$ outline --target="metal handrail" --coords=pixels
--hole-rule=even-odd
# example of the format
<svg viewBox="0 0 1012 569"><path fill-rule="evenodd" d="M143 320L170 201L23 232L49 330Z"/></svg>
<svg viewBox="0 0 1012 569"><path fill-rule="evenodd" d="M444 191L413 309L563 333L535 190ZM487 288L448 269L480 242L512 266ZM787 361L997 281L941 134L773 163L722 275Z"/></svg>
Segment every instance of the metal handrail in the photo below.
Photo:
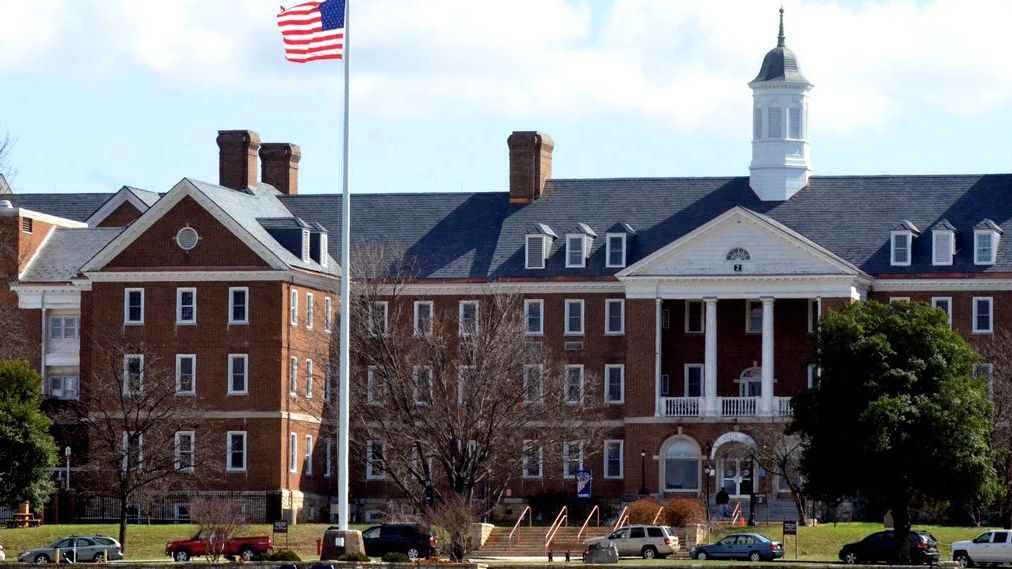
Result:
<svg viewBox="0 0 1012 569"><path fill-rule="evenodd" d="M508 551L510 554L514 535L523 520L525 515L528 517L529 527L533 526L532 525L532 514L531 507L527 506L522 512L516 523L513 528L508 537L508 544L507 542Z"/></svg>
<svg viewBox="0 0 1012 569"><path fill-rule="evenodd" d="M742 517L742 512L741 503L737 502L732 512L731 520L730 524L733 526L737 524L738 520Z"/></svg>
<svg viewBox="0 0 1012 569"><path fill-rule="evenodd" d="M549 549L551 543L564 523L568 526L568 510L567 506L563 506L553 523L546 534L545 541L545 551Z"/></svg>
<svg viewBox="0 0 1012 569"><path fill-rule="evenodd" d="M585 521L581 527L577 535L576 540L579 543L582 535L586 529L591 519L596 512L597 516L597 527L600 527L600 511L599 506L595 505L588 515Z"/></svg>
<svg viewBox="0 0 1012 569"><path fill-rule="evenodd" d="M613 526L613 531L614 531L623 526L627 522L628 518L628 505L622 510L614 527Z"/></svg>
<svg viewBox="0 0 1012 569"><path fill-rule="evenodd" d="M651 525L657 525L657 523L660 517L662 512L664 511L664 507L662 505L658 510L653 519Z"/></svg>

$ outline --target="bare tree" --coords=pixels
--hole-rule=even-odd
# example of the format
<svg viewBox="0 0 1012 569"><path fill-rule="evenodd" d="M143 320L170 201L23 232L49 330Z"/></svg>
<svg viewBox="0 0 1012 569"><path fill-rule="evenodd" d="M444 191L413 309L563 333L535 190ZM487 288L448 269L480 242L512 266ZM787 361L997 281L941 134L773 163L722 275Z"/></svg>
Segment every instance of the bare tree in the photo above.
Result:
<svg viewBox="0 0 1012 569"><path fill-rule="evenodd" d="M763 468L771 475L784 481L789 489L797 511L799 521L803 523L807 516L803 479L800 467L800 459L803 443L801 438L787 433L785 424L776 422L758 423L751 432L757 446L752 449L756 463Z"/></svg>
<svg viewBox="0 0 1012 569"><path fill-rule="evenodd" d="M11 154L16 141L6 132L0 140L0 178L5 179L0 184L5 184L13 179L16 173L13 167L11 159ZM10 191L8 186L7 191ZM2 190L0 193L4 193Z"/></svg>
<svg viewBox="0 0 1012 569"><path fill-rule="evenodd" d="M207 542L207 546L205 556L208 561L213 563L218 561L224 553L226 543L231 539L245 532L248 525L242 506L239 502L225 498L203 497L193 502L191 508L191 519L199 525L199 537ZM243 559L247 561L252 559Z"/></svg>
<svg viewBox="0 0 1012 569"><path fill-rule="evenodd" d="M993 406L994 436L993 445L996 456L996 471L1005 491L995 504L998 508L1002 526L1006 528L1012 527L1012 331L1003 328L996 331L991 340L982 346L979 350L983 359L986 363L977 367L975 371L978 375L989 376L988 394ZM979 512L967 512L975 517L979 516Z"/></svg>
<svg viewBox="0 0 1012 569"><path fill-rule="evenodd" d="M154 492L164 495L170 492L197 487L214 479L223 466L213 459L210 450L207 422L199 419L196 396L178 395L174 368L147 344L122 341L112 341L93 345L92 376L74 413L87 430L89 446L83 468L90 494L115 499L119 508L119 539L125 550L127 543L126 532L128 509Z"/></svg>
<svg viewBox="0 0 1012 569"><path fill-rule="evenodd" d="M459 318L455 301L452 319L441 315L428 304L416 318L413 301L406 288L414 274L412 261L388 247L374 245L358 248L352 266L357 268L353 287L351 332L352 402L359 432L372 444L362 450L372 474L382 475L419 509L457 497L472 505L479 491L483 493L479 514L489 512L524 466L538 469L563 461L564 448L569 451L573 466L582 449L585 461L599 436L603 396L593 378L568 377L564 363L552 357L551 352L526 334L523 299L519 295L488 291L474 296L477 304L463 306Z"/></svg>

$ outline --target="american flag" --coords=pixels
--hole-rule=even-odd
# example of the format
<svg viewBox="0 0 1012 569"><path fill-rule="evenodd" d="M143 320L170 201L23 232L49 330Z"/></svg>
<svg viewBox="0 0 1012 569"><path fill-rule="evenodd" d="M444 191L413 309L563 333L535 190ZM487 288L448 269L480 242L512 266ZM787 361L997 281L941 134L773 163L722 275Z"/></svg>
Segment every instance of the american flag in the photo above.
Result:
<svg viewBox="0 0 1012 569"><path fill-rule="evenodd" d="M299 63L328 59L343 59L345 28L345 0L326 0L322 2L309 2L286 9L283 8L276 18L281 31L287 60Z"/></svg>

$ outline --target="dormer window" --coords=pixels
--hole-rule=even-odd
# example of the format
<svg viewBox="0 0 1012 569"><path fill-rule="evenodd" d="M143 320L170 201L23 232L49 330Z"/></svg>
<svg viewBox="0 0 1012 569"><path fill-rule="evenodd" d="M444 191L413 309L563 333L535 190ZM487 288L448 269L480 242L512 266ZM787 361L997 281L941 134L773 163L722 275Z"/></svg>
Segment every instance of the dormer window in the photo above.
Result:
<svg viewBox="0 0 1012 569"><path fill-rule="evenodd" d="M989 219L986 219L975 227L974 234L974 265L991 265L995 264L999 238L1002 231L999 226Z"/></svg>
<svg viewBox="0 0 1012 569"><path fill-rule="evenodd" d="M546 245L547 241L547 237L543 235L526 235L525 260L525 269L544 269L547 249Z"/></svg>
<svg viewBox="0 0 1012 569"><path fill-rule="evenodd" d="M935 266L949 266L953 264L953 258L955 245L954 232L953 227L947 222L943 221L938 224L932 232L932 264Z"/></svg>
<svg viewBox="0 0 1012 569"><path fill-rule="evenodd" d="M893 231L891 235L891 265L896 266L909 266L911 263L911 246L913 234L909 231Z"/></svg>
<svg viewBox="0 0 1012 569"><path fill-rule="evenodd" d="M609 233L606 237L606 266L610 268L620 268L626 266L626 234L622 233Z"/></svg>
<svg viewBox="0 0 1012 569"><path fill-rule="evenodd" d="M586 266L587 237L581 234L567 235L566 240L566 268L581 268Z"/></svg>

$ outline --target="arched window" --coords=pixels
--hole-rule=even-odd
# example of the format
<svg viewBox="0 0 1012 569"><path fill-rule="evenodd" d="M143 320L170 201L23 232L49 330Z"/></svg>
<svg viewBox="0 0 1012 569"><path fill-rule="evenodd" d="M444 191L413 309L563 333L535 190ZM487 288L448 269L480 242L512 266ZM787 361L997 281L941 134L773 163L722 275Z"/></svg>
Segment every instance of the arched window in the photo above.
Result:
<svg viewBox="0 0 1012 569"><path fill-rule="evenodd" d="M734 248L730 249L726 256L726 261L746 261L750 260L750 254L746 249L739 247Z"/></svg>
<svg viewBox="0 0 1012 569"><path fill-rule="evenodd" d="M663 455L664 467L664 491L698 491L700 483L699 479L700 449L696 443L686 438L676 438L665 447Z"/></svg>
<svg viewBox="0 0 1012 569"><path fill-rule="evenodd" d="M776 106L771 106L768 110L768 123L767 130L768 138L775 139L780 139L784 138L783 127L783 108Z"/></svg>

